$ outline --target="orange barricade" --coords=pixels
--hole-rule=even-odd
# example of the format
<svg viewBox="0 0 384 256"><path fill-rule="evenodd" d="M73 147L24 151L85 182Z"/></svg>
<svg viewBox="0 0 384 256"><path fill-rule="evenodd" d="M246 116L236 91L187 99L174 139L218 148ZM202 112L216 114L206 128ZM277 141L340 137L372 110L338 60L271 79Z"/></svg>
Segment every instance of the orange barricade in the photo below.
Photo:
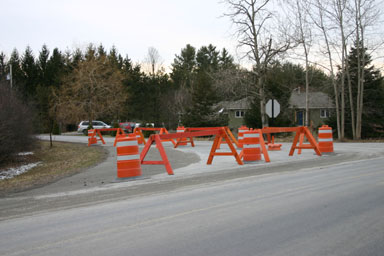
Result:
<svg viewBox="0 0 384 256"><path fill-rule="evenodd" d="M262 129L262 133L265 134L277 133L284 132L295 132L296 134L293 141L289 154L289 156L293 156L295 149L313 149L317 155L321 156L321 153L318 146L317 142L309 131L307 127L302 126L300 127L265 127ZM309 144L305 144L297 145L298 142L301 134L306 137Z"/></svg>
<svg viewBox="0 0 384 256"><path fill-rule="evenodd" d="M166 128L161 128L159 133L160 135L165 134L169 134L169 133ZM173 139L162 139L162 142L166 142L168 141L172 142L173 146L174 145L175 147L176 143Z"/></svg>
<svg viewBox="0 0 384 256"><path fill-rule="evenodd" d="M333 145L333 141L332 128L327 125L323 125L318 131L318 143L320 152L325 153L327 153L334 152Z"/></svg>
<svg viewBox="0 0 384 256"><path fill-rule="evenodd" d="M124 129L118 128L117 129L115 137L114 146L116 146L118 138L122 137L126 137L126 135L123 130Z"/></svg>
<svg viewBox="0 0 384 256"><path fill-rule="evenodd" d="M303 146L304 144L304 133L301 133L299 137L299 146ZM298 154L301 154L302 150L300 147L298 150Z"/></svg>
<svg viewBox="0 0 384 256"><path fill-rule="evenodd" d="M261 160L261 154L263 154L265 162L270 162L270 160L266 146L264 140L263 135L260 129L256 129L254 130L252 129L243 133L243 148L240 154L240 157L245 161L249 162L254 161Z"/></svg>
<svg viewBox="0 0 384 256"><path fill-rule="evenodd" d="M97 140L96 133L95 129L91 129L89 130L88 131L88 146L89 146L93 144L97 144Z"/></svg>
<svg viewBox="0 0 384 256"><path fill-rule="evenodd" d="M138 138L139 144L141 144L146 143L142 131L156 131L160 133L158 134L169 134L169 133L166 128L150 127L136 127L134 130L134 131L137 136L137 140ZM172 139L163 139L162 141L164 142L169 141L173 143L173 145L176 145L176 142Z"/></svg>
<svg viewBox="0 0 384 256"><path fill-rule="evenodd" d="M168 174L173 175L173 171L161 141L167 141L171 139L187 138L198 137L203 136L216 135L207 162L208 165L212 163L214 156L234 156L239 165L243 164L237 152L229 138L225 128L223 127L221 128L215 128L211 130L198 131L194 132L188 132L169 134L155 134L151 135L145 145L143 150L140 155L141 164L145 164L164 165ZM152 144L155 143L158 150L162 159L163 160L157 161L145 161L145 158ZM228 144L232 152L216 152L220 138L221 139L223 138L230 143Z"/></svg>
<svg viewBox="0 0 384 256"><path fill-rule="evenodd" d="M133 132L133 135L134 133L138 142L138 144L144 144L146 143L145 140L144 136L142 132L142 128L136 127Z"/></svg>
<svg viewBox="0 0 384 256"><path fill-rule="evenodd" d="M255 130L251 130L249 131L245 131L243 135L244 135L243 142L243 161L248 162L261 160L260 136L259 132Z"/></svg>
<svg viewBox="0 0 384 256"><path fill-rule="evenodd" d="M221 138L218 144L218 148L220 148L221 143L224 143L224 142L221 141L224 139L225 143L226 143L228 142L226 141L231 141L231 143L236 145L238 148L238 142L228 127L189 127L185 130L189 132L192 131L199 131L216 130L220 130L224 129L224 130L228 136L227 135L228 139L229 140L225 140L227 139Z"/></svg>
<svg viewBox="0 0 384 256"><path fill-rule="evenodd" d="M243 125L239 128L238 129L238 148L243 148L243 136L244 132L249 131L249 128Z"/></svg>
<svg viewBox="0 0 384 256"><path fill-rule="evenodd" d="M126 178L140 176L142 175L141 168L139 152L138 143L135 135L133 133L127 137L118 137L116 146L117 156L117 178Z"/></svg>
<svg viewBox="0 0 384 256"><path fill-rule="evenodd" d="M281 150L281 148L282 144L275 144L274 141L274 136L272 136L272 142L270 143L268 143L268 150L271 151L277 151Z"/></svg>
<svg viewBox="0 0 384 256"><path fill-rule="evenodd" d="M124 131L120 128L103 128L99 129L94 129L88 130L88 137L89 135L88 142L88 146L92 145L97 143L97 140L99 140L104 144L105 144L105 142L104 140L101 132L104 131L116 131L116 136L114 144L114 146L116 146L116 142L118 137L121 136L125 136ZM97 139L97 135L100 138L98 139Z"/></svg>
<svg viewBox="0 0 384 256"><path fill-rule="evenodd" d="M187 138L179 138L176 143L178 143L178 145L182 146L186 146L187 144ZM183 126L179 127L181 126L177 127L177 133L180 133L185 132L185 127ZM175 146L176 148L176 145Z"/></svg>
<svg viewBox="0 0 384 256"><path fill-rule="evenodd" d="M194 147L194 144L193 137L181 137L176 139L176 144L175 142L174 148L177 148L180 144L181 143L185 143L186 146L188 144L186 143L191 143L191 146ZM177 133L184 134L189 132L189 128L184 128L183 126L184 130L183 132L182 132L178 130Z"/></svg>

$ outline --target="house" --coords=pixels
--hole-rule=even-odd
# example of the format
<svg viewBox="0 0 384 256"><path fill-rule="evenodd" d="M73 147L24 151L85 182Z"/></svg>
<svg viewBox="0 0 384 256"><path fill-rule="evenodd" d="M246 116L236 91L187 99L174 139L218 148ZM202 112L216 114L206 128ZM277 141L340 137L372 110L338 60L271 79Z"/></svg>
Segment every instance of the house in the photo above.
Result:
<svg viewBox="0 0 384 256"><path fill-rule="evenodd" d="M234 101L223 101L219 103L220 108L222 109L221 111L228 116L228 127L232 129L236 129L240 127L240 126L244 124L244 118L246 111L250 109L250 105L247 97L242 99Z"/></svg>
<svg viewBox="0 0 384 256"><path fill-rule="evenodd" d="M309 92L309 115L310 125L315 128L316 128L324 124L324 121L332 115L335 111L335 107L332 99L326 93L322 92ZM245 114L250 108L250 102L248 98L245 98L234 101L223 101L219 103L219 108L220 106L222 112L228 116L229 123L228 124L229 128L234 129L238 128L244 124L244 118ZM305 120L305 92L294 90L291 94L289 101L289 108L292 112L292 121L298 126L304 126Z"/></svg>
<svg viewBox="0 0 384 256"><path fill-rule="evenodd" d="M309 122L312 127L316 128L324 124L324 121L328 118L334 113L335 107L333 101L329 96L329 95L323 92L309 92ZM293 114L294 121L297 126L303 126L305 123L306 96L306 93L299 90L292 91L289 101L290 109L292 110Z"/></svg>

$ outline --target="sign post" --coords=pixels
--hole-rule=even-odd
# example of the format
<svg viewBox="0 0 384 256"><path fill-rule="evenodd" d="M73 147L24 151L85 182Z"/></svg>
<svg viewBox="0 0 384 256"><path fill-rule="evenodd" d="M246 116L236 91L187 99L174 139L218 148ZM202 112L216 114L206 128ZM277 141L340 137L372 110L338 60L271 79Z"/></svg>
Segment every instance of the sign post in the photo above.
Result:
<svg viewBox="0 0 384 256"><path fill-rule="evenodd" d="M266 113L271 119L271 126L273 123L273 119L277 117L279 115L280 111L280 105L277 100L273 99L270 99L266 104Z"/></svg>

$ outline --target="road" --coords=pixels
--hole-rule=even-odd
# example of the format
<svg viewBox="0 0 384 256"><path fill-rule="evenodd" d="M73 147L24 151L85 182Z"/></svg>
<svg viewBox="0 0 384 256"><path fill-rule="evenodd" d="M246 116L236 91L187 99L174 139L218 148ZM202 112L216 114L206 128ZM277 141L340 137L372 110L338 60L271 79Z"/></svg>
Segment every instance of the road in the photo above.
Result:
<svg viewBox="0 0 384 256"><path fill-rule="evenodd" d="M304 168L300 170L229 179L193 184L162 192L143 194L130 198L104 202L65 209L52 209L40 213L0 221L0 255L141 255L181 255L266 255L270 256L279 255L384 255L384 157L378 157L367 160L359 160L319 167Z"/></svg>

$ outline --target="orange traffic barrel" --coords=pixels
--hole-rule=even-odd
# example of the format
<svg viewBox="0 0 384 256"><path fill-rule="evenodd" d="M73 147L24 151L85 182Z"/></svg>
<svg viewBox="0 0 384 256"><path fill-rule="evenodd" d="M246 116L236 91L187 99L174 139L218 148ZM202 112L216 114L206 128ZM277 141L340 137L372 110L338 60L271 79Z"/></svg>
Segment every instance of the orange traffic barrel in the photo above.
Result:
<svg viewBox="0 0 384 256"><path fill-rule="evenodd" d="M249 127L248 129L247 127L243 125L239 128L238 129L238 148L243 148L243 144L244 136L243 138L244 132L249 131Z"/></svg>
<svg viewBox="0 0 384 256"><path fill-rule="evenodd" d="M117 138L116 148L117 152L117 178L126 178L140 176L142 175L140 158L139 151L138 142L135 134L131 134L127 137L121 137Z"/></svg>
<svg viewBox="0 0 384 256"><path fill-rule="evenodd" d="M187 138L180 138L180 140L179 145L183 146L187 145ZM183 126L180 127L180 125L177 129L177 133L180 133L185 132L185 127Z"/></svg>
<svg viewBox="0 0 384 256"><path fill-rule="evenodd" d="M88 130L88 146L89 146L93 144L97 144L96 131L95 129L92 129Z"/></svg>
<svg viewBox="0 0 384 256"><path fill-rule="evenodd" d="M327 125L323 125L323 126L319 128L318 133L318 143L319 149L321 153L325 153L334 152L333 147L333 141L332 128Z"/></svg>
<svg viewBox="0 0 384 256"><path fill-rule="evenodd" d="M260 137L260 135L259 130L248 130L250 131L245 131L243 134L243 158L244 162L249 162L262 160L261 159Z"/></svg>

